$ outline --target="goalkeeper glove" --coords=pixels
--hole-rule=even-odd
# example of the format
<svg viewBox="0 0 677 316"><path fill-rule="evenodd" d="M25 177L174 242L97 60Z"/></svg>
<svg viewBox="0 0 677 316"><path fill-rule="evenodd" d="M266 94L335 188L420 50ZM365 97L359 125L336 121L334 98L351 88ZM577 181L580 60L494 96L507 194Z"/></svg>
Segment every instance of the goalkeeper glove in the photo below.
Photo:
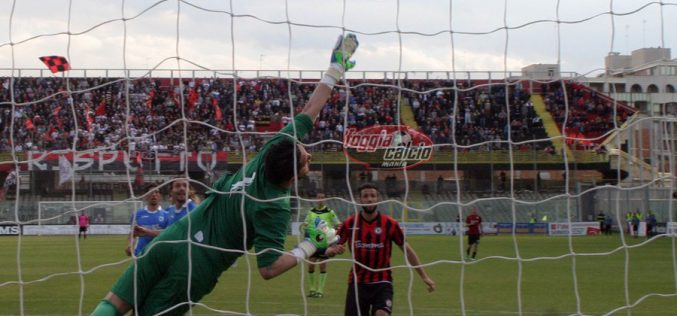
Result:
<svg viewBox="0 0 677 316"><path fill-rule="evenodd" d="M328 247L334 245L339 241L340 237L336 235L336 231L332 228L328 227L327 223L319 218L316 218L314 222L306 228L305 239L300 243L297 246L291 253L299 259L305 259L315 255L320 255L324 253Z"/></svg>
<svg viewBox="0 0 677 316"><path fill-rule="evenodd" d="M332 52L330 60L331 64L321 81L321 82L327 84L331 89L343 76L344 72L353 68L356 63L349 58L355 53L359 43L354 33L349 33L344 36L339 35L338 39Z"/></svg>

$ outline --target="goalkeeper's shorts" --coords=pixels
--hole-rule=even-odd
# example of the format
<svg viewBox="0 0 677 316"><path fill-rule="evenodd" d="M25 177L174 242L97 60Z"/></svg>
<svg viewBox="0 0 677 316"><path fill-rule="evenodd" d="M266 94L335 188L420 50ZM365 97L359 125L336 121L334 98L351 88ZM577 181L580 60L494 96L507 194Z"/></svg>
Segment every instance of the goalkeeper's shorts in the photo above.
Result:
<svg viewBox="0 0 677 316"><path fill-rule="evenodd" d="M139 315L152 315L167 311L165 315L182 315L190 309L189 301L197 302L205 295L212 291L223 269L214 269L215 263L209 258L214 250L192 245L192 250L190 297L188 291L189 270L188 245L185 241L178 243L162 243L155 240L147 246L136 264L132 262L114 286L111 291L123 300L132 305L138 305ZM168 234L164 234L161 239L171 239ZM218 267L224 267L220 263Z"/></svg>

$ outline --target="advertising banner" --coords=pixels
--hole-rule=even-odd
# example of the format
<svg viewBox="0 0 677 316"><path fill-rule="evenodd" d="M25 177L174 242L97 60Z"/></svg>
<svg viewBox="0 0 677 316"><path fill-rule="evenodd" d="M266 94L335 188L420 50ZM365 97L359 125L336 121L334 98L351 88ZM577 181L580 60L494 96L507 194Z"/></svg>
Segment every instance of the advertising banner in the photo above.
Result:
<svg viewBox="0 0 677 316"><path fill-rule="evenodd" d="M25 225L23 228L23 235L77 235L79 232L79 227L76 225ZM89 225L88 234L97 235L125 235L130 233L130 225Z"/></svg>
<svg viewBox="0 0 677 316"><path fill-rule="evenodd" d="M0 236L14 236L19 235L21 231L21 227L17 225L0 225Z"/></svg>
<svg viewBox="0 0 677 316"><path fill-rule="evenodd" d="M542 234L544 235L548 233L548 224L546 223L496 223L497 234L512 234L513 232L516 234Z"/></svg>
<svg viewBox="0 0 677 316"><path fill-rule="evenodd" d="M570 235L575 236L596 235L600 234L599 222L574 222L568 223L549 223L549 236L568 236Z"/></svg>

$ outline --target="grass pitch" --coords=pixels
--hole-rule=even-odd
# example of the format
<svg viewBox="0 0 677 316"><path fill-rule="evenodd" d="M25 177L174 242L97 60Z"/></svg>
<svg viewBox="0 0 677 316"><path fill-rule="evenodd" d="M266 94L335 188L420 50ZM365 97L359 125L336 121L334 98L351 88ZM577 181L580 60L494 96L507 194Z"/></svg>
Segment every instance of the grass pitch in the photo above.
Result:
<svg viewBox="0 0 677 316"><path fill-rule="evenodd" d="M395 269L394 315L460 315L463 309L466 315L606 315L646 315L677 315L677 286L676 241L669 238L658 238L653 240L626 238L627 248L622 248L623 241L618 234L612 236L576 237L518 236L484 236L481 242L477 262L461 262L466 241L452 236L416 236L408 238L424 264L431 264L426 270L437 283L437 291L428 294L415 271L401 267ZM79 250L74 236L25 236L0 238L0 315L66 315L89 314L129 263L124 253L125 236L92 236L79 242ZM258 275L254 257L240 259L237 265L223 274L215 290L201 302L209 307L196 306L193 315L219 314L211 309L259 315L293 314L304 315L342 315L350 265L348 253L328 265L329 272L324 299L304 298L302 294L301 268L296 268L273 280L265 281ZM395 248L392 265L404 265L402 252ZM288 249L295 243L295 238L289 237ZM24 281L23 287L17 284L18 279ZM81 279L79 270L85 271Z"/></svg>

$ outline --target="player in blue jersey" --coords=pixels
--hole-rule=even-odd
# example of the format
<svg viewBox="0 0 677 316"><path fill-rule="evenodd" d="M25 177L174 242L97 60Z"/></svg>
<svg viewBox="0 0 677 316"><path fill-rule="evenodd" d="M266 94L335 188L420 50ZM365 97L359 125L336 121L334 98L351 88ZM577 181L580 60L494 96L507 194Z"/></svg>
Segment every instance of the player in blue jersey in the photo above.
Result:
<svg viewBox="0 0 677 316"><path fill-rule="evenodd" d="M162 196L157 187L153 185L148 185L146 195L147 203L146 207L138 210L133 214L131 222L133 229L129 236L128 245L125 251L129 257L131 255L135 237L137 237L136 245L134 248L134 254L139 255L143 249L155 236L139 234L139 231L150 230L156 230L158 231L167 227L167 212L160 207L160 203Z"/></svg>
<svg viewBox="0 0 677 316"><path fill-rule="evenodd" d="M172 181L170 194L171 196L171 200L174 204L170 205L166 210L167 214L165 227L168 227L182 218L195 208L196 208L199 202L192 191L188 180L184 178L178 177ZM134 237L148 237L152 238L157 236L163 231L160 229L155 229L139 226L138 225L134 227Z"/></svg>
<svg viewBox="0 0 677 316"><path fill-rule="evenodd" d="M190 188L190 182L184 178L178 177L172 181L171 192L169 193L173 204L167 207L167 223L165 227L168 227L177 222L201 203ZM134 226L134 237L155 237L161 233L162 229L155 229L139 226Z"/></svg>
<svg viewBox="0 0 677 316"><path fill-rule="evenodd" d="M186 215L195 208L196 208L198 203L191 198L190 197L190 184L188 180L184 178L177 178L173 180L171 187L171 193L174 204L169 206L167 210L168 215L167 226L171 225Z"/></svg>

